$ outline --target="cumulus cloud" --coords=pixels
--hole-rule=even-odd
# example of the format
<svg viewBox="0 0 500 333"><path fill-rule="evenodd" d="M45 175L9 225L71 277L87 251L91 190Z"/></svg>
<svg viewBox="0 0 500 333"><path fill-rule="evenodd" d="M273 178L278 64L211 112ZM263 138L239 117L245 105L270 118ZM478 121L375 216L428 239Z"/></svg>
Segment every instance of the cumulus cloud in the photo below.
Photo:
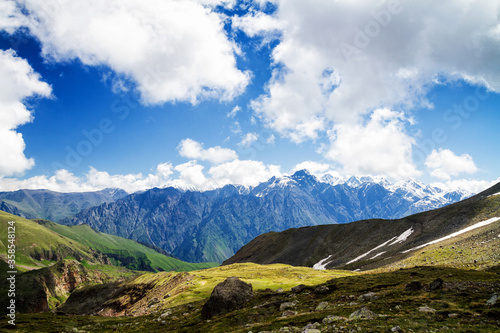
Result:
<svg viewBox="0 0 500 333"><path fill-rule="evenodd" d="M61 192L80 192L101 190L107 188L120 188L130 193L155 187L162 187L166 186L172 182L171 176L174 171L173 166L169 163L158 164L153 173L144 176L143 174L111 175L105 171L99 171L91 166L88 173L81 177L76 176L67 170L63 169L57 170L53 176L37 176L22 180L14 178L0 178L0 190L5 191L13 191L19 189L46 189Z"/></svg>
<svg viewBox="0 0 500 333"><path fill-rule="evenodd" d="M260 161L242 160L236 160L211 167L207 172L204 167L193 160L188 162L174 166L170 163L159 164L152 172L145 175L141 173L135 174L118 174L112 175L105 171L100 171L92 167L82 177L78 177L66 169L57 170L53 176L41 175L22 180L15 178L0 178L0 191L12 191L20 189L46 189L61 192L81 192L101 190L107 188L120 188L130 193L157 187L161 188L171 186L202 191L218 188L228 184L235 184L247 186L255 186L273 176L281 175L279 166L273 165L266 165Z"/></svg>
<svg viewBox="0 0 500 333"><path fill-rule="evenodd" d="M280 176L281 174L279 165L266 165L260 161L246 160L237 160L212 167L208 172L213 180L213 182L219 186L227 184L237 184L247 186L255 186L262 182L263 182L274 176Z"/></svg>
<svg viewBox="0 0 500 333"><path fill-rule="evenodd" d="M451 191L458 190L465 190L471 193L478 193L487 189L500 182L500 177L495 180L489 181L485 180L469 179L464 179L452 180L444 182L437 182L430 185L447 190Z"/></svg>
<svg viewBox="0 0 500 333"><path fill-rule="evenodd" d="M315 162L317 161L305 161L298 164L293 168L293 172L295 172L301 170L307 170L312 174L320 178L325 174L334 172L331 165L330 164Z"/></svg>
<svg viewBox="0 0 500 333"><path fill-rule="evenodd" d="M10 33L12 33L16 30L21 26L25 25L27 21L17 5L16 1L10 0L4 0L0 2L0 30L5 30Z"/></svg>
<svg viewBox="0 0 500 333"><path fill-rule="evenodd" d="M431 106L426 99L426 94L438 75L448 81L463 79L473 84L483 85L496 92L500 91L500 67L495 64L500 57L498 19L500 2L485 0L404 1L392 0L373 1L369 0L307 1L289 0L277 2L276 20L282 21L281 41L272 52L272 61L276 66L266 92L251 105L268 126L297 142L317 138L319 133L330 127L331 122L344 123L357 121L374 109L382 107L407 109L417 106ZM257 27L259 17L253 14ZM249 30L250 36L260 30Z"/></svg>
<svg viewBox="0 0 500 333"><path fill-rule="evenodd" d="M370 175L385 175L395 179L399 179L418 176L421 174L416 168L412 161L412 147L415 140L405 132L405 123L409 121L402 113L384 109L377 109L364 124L346 125L347 124L336 125L331 133L332 143L328 150L323 154L327 157L343 165L343 174Z"/></svg>
<svg viewBox="0 0 500 333"><path fill-rule="evenodd" d="M426 159L425 164L430 171L431 176L445 180L450 180L452 176L454 177L463 174L472 174L477 172L478 170L472 158L469 154L457 155L453 152L447 149L440 148L431 152Z"/></svg>
<svg viewBox="0 0 500 333"><path fill-rule="evenodd" d="M219 146L204 149L202 144L194 140L188 138L184 140L179 144L178 149L180 155L187 158L199 160L208 161L214 164L218 164L229 161L237 159L238 157L237 153L233 150L227 148L223 148Z"/></svg>
<svg viewBox="0 0 500 333"><path fill-rule="evenodd" d="M33 167L35 162L32 158L27 158L24 154L25 144L22 134L15 131L18 127L32 120L32 115L25 103L26 99L32 97L50 97L51 93L51 88L47 83L42 82L39 74L35 72L25 59L19 58L13 50L0 50L0 157L0 178L4 176L11 176L15 174L20 174Z"/></svg>
<svg viewBox="0 0 500 333"><path fill-rule="evenodd" d="M256 11L252 11L243 16L233 16L232 21L233 28L237 28L243 31L250 37L254 37L258 35L263 35L268 39L278 37L276 36L284 27L284 22L279 20L275 17L261 12Z"/></svg>
<svg viewBox="0 0 500 333"><path fill-rule="evenodd" d="M243 92L250 79L250 74L237 69L235 55L237 47L234 42L229 40L224 31L223 17L211 9L216 5L231 6L233 1L201 0L180 1L170 0L142 1L138 0L112 0L104 2L98 0L53 2L48 3L44 0L25 0L23 3L28 13L30 32L40 40L43 54L46 58L59 62L77 59L87 65L95 66L106 65L116 72L118 81L126 78L133 79L145 104L160 104L165 102L186 101L193 103L205 98L231 99Z"/></svg>

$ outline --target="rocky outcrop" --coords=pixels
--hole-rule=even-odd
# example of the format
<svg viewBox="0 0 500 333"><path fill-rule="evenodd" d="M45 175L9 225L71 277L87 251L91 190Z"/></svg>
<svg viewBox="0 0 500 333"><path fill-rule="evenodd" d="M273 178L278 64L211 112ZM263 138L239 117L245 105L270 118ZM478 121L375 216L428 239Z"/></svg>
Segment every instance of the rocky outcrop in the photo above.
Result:
<svg viewBox="0 0 500 333"><path fill-rule="evenodd" d="M17 299L18 303L17 310L22 313L32 313L49 311L67 298L70 293L78 287L87 283L102 283L102 275L97 272L90 272L78 262L73 260L63 260L52 266L24 273L18 276L17 283L23 288L18 288L18 294Z"/></svg>
<svg viewBox="0 0 500 333"><path fill-rule="evenodd" d="M244 282L235 277L230 277L215 287L210 297L203 307L201 313L202 319L208 319L214 316L228 313L241 307L253 297L252 285Z"/></svg>

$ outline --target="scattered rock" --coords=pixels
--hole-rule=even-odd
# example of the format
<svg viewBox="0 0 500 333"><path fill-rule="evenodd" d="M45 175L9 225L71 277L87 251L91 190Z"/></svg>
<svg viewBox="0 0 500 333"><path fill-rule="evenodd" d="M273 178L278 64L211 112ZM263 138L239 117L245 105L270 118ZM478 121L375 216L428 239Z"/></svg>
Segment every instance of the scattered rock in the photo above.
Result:
<svg viewBox="0 0 500 333"><path fill-rule="evenodd" d="M292 288L291 289L292 292L297 293L298 293L305 289L307 287L303 284L296 286Z"/></svg>
<svg viewBox="0 0 500 333"><path fill-rule="evenodd" d="M422 285L420 281L413 281L411 282L405 286L405 290L408 291L412 292L416 291L420 291L422 289Z"/></svg>
<svg viewBox="0 0 500 333"><path fill-rule="evenodd" d="M378 298L378 295L376 293L372 292L369 292L363 295L359 296L358 300L361 302L366 301L370 301L374 300Z"/></svg>
<svg viewBox="0 0 500 333"><path fill-rule="evenodd" d="M285 311L282 313L282 317L286 317L293 316L298 314L298 312L296 311L286 310L288 311Z"/></svg>
<svg viewBox="0 0 500 333"><path fill-rule="evenodd" d="M346 321L348 319L340 316L330 315L326 317L322 320L323 324L330 324L334 322L342 321Z"/></svg>
<svg viewBox="0 0 500 333"><path fill-rule="evenodd" d="M317 332L321 333L322 332L318 329L321 327L321 324L317 322L313 323L310 323L303 327L302 330L303 333L317 333Z"/></svg>
<svg viewBox="0 0 500 333"><path fill-rule="evenodd" d="M305 333L321 333L321 330L317 329L306 329L301 332Z"/></svg>
<svg viewBox="0 0 500 333"><path fill-rule="evenodd" d="M264 289L263 291L268 293L272 292L272 289L268 288Z"/></svg>
<svg viewBox="0 0 500 333"><path fill-rule="evenodd" d="M379 316L365 307L361 307L361 308L352 313L349 318L350 320L367 319L375 319Z"/></svg>
<svg viewBox="0 0 500 333"><path fill-rule="evenodd" d="M300 333L301 331L302 330L298 328L293 326L287 327L289 326L286 326L281 328L277 331L280 333Z"/></svg>
<svg viewBox="0 0 500 333"><path fill-rule="evenodd" d="M150 307L160 302L158 298L155 297L153 298L150 300L149 299L148 306L150 306Z"/></svg>
<svg viewBox="0 0 500 333"><path fill-rule="evenodd" d="M452 313L448 314L448 317L453 319L454 318L458 318L458 314L456 313Z"/></svg>
<svg viewBox="0 0 500 333"><path fill-rule="evenodd" d="M419 306L418 311L426 313L435 313L436 311L435 309L428 307L430 306L425 305L420 307Z"/></svg>
<svg viewBox="0 0 500 333"><path fill-rule="evenodd" d="M326 286L319 286L315 288L314 291L315 294L325 294L329 293L330 289Z"/></svg>
<svg viewBox="0 0 500 333"><path fill-rule="evenodd" d="M432 282L431 281L430 288L431 290L435 291L443 288L443 280L441 278L437 278L437 279Z"/></svg>
<svg viewBox="0 0 500 333"><path fill-rule="evenodd" d="M277 293L283 293L284 291L284 289L283 288L279 288L274 291Z"/></svg>
<svg viewBox="0 0 500 333"><path fill-rule="evenodd" d="M280 311L285 311L283 310L289 309L295 307L295 305L298 303L294 302L285 302L280 305Z"/></svg>
<svg viewBox="0 0 500 333"><path fill-rule="evenodd" d="M235 277L230 277L215 287L210 297L201 310L201 315L203 319L209 319L216 315L227 313L239 308L253 297L252 285L244 282Z"/></svg>
<svg viewBox="0 0 500 333"><path fill-rule="evenodd" d="M494 293L487 302L487 305L492 306L496 304L498 300L499 297L498 294Z"/></svg>
<svg viewBox="0 0 500 333"><path fill-rule="evenodd" d="M329 303L325 301L326 302L321 302L316 308L315 310L318 311L322 311L327 309L329 305Z"/></svg>
<svg viewBox="0 0 500 333"><path fill-rule="evenodd" d="M391 328L391 332L403 332L403 330L398 326L393 327Z"/></svg>

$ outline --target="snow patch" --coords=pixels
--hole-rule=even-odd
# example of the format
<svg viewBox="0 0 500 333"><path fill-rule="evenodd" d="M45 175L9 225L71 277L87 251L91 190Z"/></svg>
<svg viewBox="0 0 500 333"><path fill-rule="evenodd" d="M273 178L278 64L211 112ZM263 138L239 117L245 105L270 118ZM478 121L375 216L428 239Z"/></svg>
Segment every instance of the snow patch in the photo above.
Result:
<svg viewBox="0 0 500 333"><path fill-rule="evenodd" d="M367 256L371 253L379 249L380 248L385 246L396 239L398 237L394 237L376 247L369 251L361 255L350 261L345 264L348 265L354 262L358 261L363 258Z"/></svg>
<svg viewBox="0 0 500 333"><path fill-rule="evenodd" d="M487 197L490 197L500 195L500 192L493 194Z"/></svg>
<svg viewBox="0 0 500 333"><path fill-rule="evenodd" d="M320 270L325 270L328 263L326 261L330 259L333 256L331 255L330 255L326 258L321 260L317 263L313 265L313 269Z"/></svg>
<svg viewBox="0 0 500 333"><path fill-rule="evenodd" d="M391 243L388 245L393 245L399 243L401 243L407 240L407 239L414 231L412 226L411 228L407 230L399 236Z"/></svg>
<svg viewBox="0 0 500 333"><path fill-rule="evenodd" d="M444 237L435 240L424 244L402 252L402 253L406 253L412 251L417 250L424 247L452 238L472 230L488 225L497 221L500 220L500 217L496 217L480 222L456 232Z"/></svg>
<svg viewBox="0 0 500 333"><path fill-rule="evenodd" d="M386 253L386 251L382 251L384 252L381 252L370 258L370 259L374 259L385 253Z"/></svg>

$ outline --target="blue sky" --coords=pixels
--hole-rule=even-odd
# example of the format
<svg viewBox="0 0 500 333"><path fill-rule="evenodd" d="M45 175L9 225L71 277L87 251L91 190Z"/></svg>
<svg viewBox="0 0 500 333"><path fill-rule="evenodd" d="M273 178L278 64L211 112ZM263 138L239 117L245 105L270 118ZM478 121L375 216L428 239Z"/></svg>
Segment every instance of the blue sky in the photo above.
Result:
<svg viewBox="0 0 500 333"><path fill-rule="evenodd" d="M498 146L500 139L500 4L490 1L369 1L244 1L216 0L164 1L112 0L103 4L96 0L78 2L29 0L19 1L2 0L0 10L0 189L45 188L60 191L85 191L119 186L130 192L151 187L171 185L207 189L229 184L255 185L269 178L305 167L320 177L327 173L341 177L353 175L385 176L394 181L411 178L445 187L479 191L500 180Z"/></svg>

